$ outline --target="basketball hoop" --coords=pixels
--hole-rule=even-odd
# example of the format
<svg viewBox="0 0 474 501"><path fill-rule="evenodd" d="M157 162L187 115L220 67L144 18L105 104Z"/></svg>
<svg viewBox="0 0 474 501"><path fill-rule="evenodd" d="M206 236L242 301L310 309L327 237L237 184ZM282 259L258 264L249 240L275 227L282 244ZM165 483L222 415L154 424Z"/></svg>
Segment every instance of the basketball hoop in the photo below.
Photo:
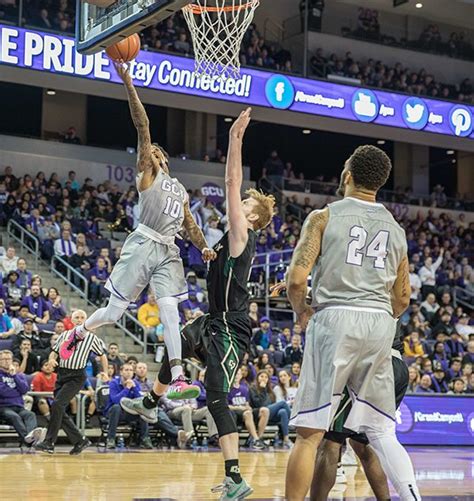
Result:
<svg viewBox="0 0 474 501"><path fill-rule="evenodd" d="M212 78L223 79L232 78L236 79L240 77L240 66L239 53L244 35L253 19L256 8L259 6L260 0L194 0L194 2L185 6L182 10L191 33L195 55L195 73L199 76L207 75Z"/></svg>

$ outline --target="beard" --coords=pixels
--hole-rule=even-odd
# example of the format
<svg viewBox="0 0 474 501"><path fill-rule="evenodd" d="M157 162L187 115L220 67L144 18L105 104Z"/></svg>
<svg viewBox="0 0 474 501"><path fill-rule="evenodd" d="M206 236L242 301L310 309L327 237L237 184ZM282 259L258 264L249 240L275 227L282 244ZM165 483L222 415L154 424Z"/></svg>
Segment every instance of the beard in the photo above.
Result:
<svg viewBox="0 0 474 501"><path fill-rule="evenodd" d="M345 196L345 190L346 188L344 184L343 174L341 174L340 183L338 188L336 192L336 195L343 197Z"/></svg>

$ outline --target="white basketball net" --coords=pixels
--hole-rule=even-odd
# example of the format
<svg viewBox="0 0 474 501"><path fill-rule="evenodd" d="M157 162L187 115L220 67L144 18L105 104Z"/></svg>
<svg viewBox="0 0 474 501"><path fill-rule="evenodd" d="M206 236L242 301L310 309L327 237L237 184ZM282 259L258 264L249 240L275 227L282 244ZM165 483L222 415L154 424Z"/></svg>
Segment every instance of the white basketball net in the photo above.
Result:
<svg viewBox="0 0 474 501"><path fill-rule="evenodd" d="M191 33L195 55L195 73L199 76L207 75L213 78L223 79L240 77L240 66L239 53L244 35L253 19L255 10L259 5L260 0L194 0L194 2L185 6L182 10Z"/></svg>

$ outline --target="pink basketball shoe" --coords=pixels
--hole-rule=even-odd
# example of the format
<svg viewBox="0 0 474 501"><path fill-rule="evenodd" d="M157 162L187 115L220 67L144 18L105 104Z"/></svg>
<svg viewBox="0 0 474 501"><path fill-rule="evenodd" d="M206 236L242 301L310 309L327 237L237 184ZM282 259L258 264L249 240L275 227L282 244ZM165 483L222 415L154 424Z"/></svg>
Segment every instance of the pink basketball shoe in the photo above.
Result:
<svg viewBox="0 0 474 501"><path fill-rule="evenodd" d="M185 378L181 375L172 381L167 393L167 398L172 400L189 399L193 399L199 397L201 391L199 387L188 383Z"/></svg>

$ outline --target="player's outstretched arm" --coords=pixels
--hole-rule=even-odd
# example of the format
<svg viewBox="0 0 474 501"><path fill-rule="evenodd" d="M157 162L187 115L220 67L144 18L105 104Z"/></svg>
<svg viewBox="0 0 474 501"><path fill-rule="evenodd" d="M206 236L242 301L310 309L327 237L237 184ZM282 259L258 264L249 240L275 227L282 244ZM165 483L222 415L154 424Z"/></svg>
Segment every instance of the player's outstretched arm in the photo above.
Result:
<svg viewBox="0 0 474 501"><path fill-rule="evenodd" d="M392 289L391 300L394 318L399 318L409 306L410 300L411 289L409 277L409 261L407 256L405 255L399 266L396 280Z"/></svg>
<svg viewBox="0 0 474 501"><path fill-rule="evenodd" d="M322 238L324 230L328 221L329 215L328 209L312 212L307 218L302 229L301 237L297 245L287 272L286 278L288 298L303 328L305 327L313 312L312 308L308 306L306 302L307 292L307 281L316 261L320 255Z"/></svg>
<svg viewBox="0 0 474 501"><path fill-rule="evenodd" d="M183 225L187 232L189 236L192 243L201 251L202 255L204 261L208 261L212 260L216 258L216 253L211 249L209 247L205 237L201 229L197 224L192 214L188 203L186 203L184 209L184 218Z"/></svg>
<svg viewBox="0 0 474 501"><path fill-rule="evenodd" d="M225 176L226 195L227 205L227 213L229 225L229 239L230 253L232 257L239 257L247 245L248 237L248 223L242 208L241 189L243 180L242 157L242 144L244 135L250 120L251 108L246 108L240 115L234 123L230 131L228 153Z"/></svg>
<svg viewBox="0 0 474 501"><path fill-rule="evenodd" d="M119 62L113 62L114 66L118 74L123 81L127 92L130 110L132 119L137 131L138 137L137 160L137 168L140 173L147 169L151 169L155 166L152 160L152 146L149 128L149 120L144 107L140 100L137 92L133 84L132 79L127 66L123 63Z"/></svg>

